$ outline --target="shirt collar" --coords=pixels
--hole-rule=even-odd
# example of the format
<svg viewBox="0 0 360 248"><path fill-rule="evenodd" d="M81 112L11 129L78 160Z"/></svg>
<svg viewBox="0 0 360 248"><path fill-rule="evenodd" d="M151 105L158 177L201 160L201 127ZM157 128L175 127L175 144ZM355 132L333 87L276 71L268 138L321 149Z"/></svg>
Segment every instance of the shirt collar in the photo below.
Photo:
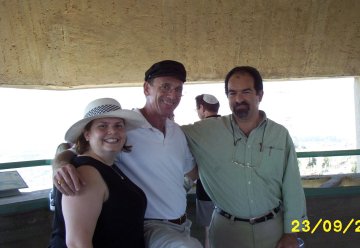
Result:
<svg viewBox="0 0 360 248"><path fill-rule="evenodd" d="M220 115L211 115L209 116L205 117L207 118L216 117L220 117Z"/></svg>
<svg viewBox="0 0 360 248"><path fill-rule="evenodd" d="M256 127L259 127L265 124L268 120L268 119L265 112L261 110L259 110L259 114L261 118L261 121L260 121L258 126Z"/></svg>
<svg viewBox="0 0 360 248"><path fill-rule="evenodd" d="M139 108L133 108L132 110L138 113L142 116L144 120L144 124L140 127L145 128L154 128L148 121L141 112ZM166 119L166 123L165 128L172 126L176 125L175 124L175 122L169 119Z"/></svg>
<svg viewBox="0 0 360 248"><path fill-rule="evenodd" d="M140 109L136 108L133 108L132 110L138 113L143 117L144 121L144 124L140 127L143 128L151 128L152 126L147 120L141 112Z"/></svg>
<svg viewBox="0 0 360 248"><path fill-rule="evenodd" d="M268 121L268 120L267 116L265 112L261 110L259 110L259 114L261 119L257 127L259 127L263 125L264 123ZM233 114L231 114L229 115L230 119L230 122L231 120L232 124L237 126L237 124L234 117L233 118Z"/></svg>
<svg viewBox="0 0 360 248"><path fill-rule="evenodd" d="M230 114L229 117L230 125L230 129L236 136L236 133L240 133L242 135L240 136L246 137L246 136L243 132L238 126L234 117L233 118L233 114ZM259 123L255 129L264 128L266 127L266 123L268 122L268 119L265 112L261 110L259 110L259 114L261 119ZM236 137L233 138L236 139ZM237 139L239 139L238 137ZM235 128L236 127L238 128Z"/></svg>

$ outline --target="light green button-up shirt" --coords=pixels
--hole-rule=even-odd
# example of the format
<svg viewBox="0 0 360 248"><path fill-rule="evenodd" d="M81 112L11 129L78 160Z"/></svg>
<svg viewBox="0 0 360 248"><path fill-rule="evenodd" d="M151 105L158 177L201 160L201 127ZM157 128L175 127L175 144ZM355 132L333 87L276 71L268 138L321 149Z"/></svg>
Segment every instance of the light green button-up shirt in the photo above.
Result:
<svg viewBox="0 0 360 248"><path fill-rule="evenodd" d="M295 149L291 138L286 128L267 118L264 112L260 111L263 116L263 120L258 127L251 131L248 137L242 132L233 119L231 115L215 118L211 118L181 127L188 139L189 145L198 165L201 180L206 191L217 207L235 216L248 219L262 216L281 204L284 212L284 232L289 234L294 226L290 222L297 220L301 223L306 217L306 206L304 192L302 187Z"/></svg>

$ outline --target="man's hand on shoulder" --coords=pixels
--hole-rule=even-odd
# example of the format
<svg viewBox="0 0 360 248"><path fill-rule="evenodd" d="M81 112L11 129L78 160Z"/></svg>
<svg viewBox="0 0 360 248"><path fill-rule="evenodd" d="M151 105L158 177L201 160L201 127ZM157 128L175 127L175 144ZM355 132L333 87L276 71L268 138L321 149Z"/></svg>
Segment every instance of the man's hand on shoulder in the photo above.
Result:
<svg viewBox="0 0 360 248"><path fill-rule="evenodd" d="M71 159L75 156L74 152L69 150L65 150L65 151L58 153L55 158L53 162L53 182L57 189L62 193L66 195L75 195L78 190L82 189L80 188L86 184L76 169L72 164L70 164Z"/></svg>
<svg viewBox="0 0 360 248"><path fill-rule="evenodd" d="M60 168L54 170L53 182L56 187L59 191L65 195L75 195L77 191L79 191L85 184L77 170L73 165L65 162L63 162Z"/></svg>

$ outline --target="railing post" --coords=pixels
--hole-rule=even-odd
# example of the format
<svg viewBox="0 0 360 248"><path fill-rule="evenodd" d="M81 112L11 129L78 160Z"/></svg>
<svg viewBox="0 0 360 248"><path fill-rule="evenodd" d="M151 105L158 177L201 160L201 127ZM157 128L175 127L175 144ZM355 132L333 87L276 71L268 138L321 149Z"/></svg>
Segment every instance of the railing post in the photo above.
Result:
<svg viewBox="0 0 360 248"><path fill-rule="evenodd" d="M356 139L357 149L360 149L360 77L355 77L354 80L354 91L355 117L356 136ZM360 173L360 156L357 156L357 173Z"/></svg>

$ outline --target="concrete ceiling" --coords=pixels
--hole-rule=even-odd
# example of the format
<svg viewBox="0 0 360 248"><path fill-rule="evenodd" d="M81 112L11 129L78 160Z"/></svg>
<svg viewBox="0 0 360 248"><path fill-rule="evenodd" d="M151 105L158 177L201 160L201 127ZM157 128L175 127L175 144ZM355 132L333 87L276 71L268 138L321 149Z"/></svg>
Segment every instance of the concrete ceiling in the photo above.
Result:
<svg viewBox="0 0 360 248"><path fill-rule="evenodd" d="M187 0L54 0L0 0L0 86L25 88L64 89L77 87L116 86L142 83L144 72L154 62L165 59L179 60L185 64L188 72L188 81L209 81L222 80L227 71L237 65L251 65L257 67L266 79L341 76L360 76L360 1L356 0Z"/></svg>

